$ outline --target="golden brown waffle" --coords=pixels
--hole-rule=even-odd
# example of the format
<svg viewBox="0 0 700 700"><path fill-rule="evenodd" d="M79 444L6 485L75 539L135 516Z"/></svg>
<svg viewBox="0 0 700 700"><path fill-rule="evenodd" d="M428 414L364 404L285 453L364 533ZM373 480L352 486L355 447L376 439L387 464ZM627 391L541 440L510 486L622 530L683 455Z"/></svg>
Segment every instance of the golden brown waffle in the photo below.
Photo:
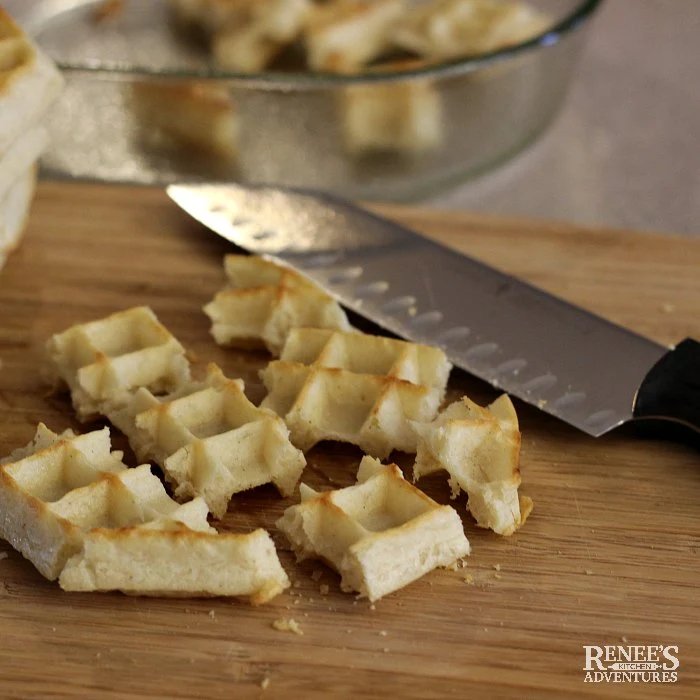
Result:
<svg viewBox="0 0 700 700"><path fill-rule="evenodd" d="M57 578L65 590L117 590L140 595L226 595L250 597L254 602L264 602L289 585L268 534L259 530L249 535L219 534L207 524L207 507L200 498L181 505L170 498L147 464L130 470L121 461L121 453L111 452L108 428L81 436L55 435L41 424L30 446L15 453L0 468L0 535L32 562L43 575L52 580Z"/></svg>
<svg viewBox="0 0 700 700"><path fill-rule="evenodd" d="M157 398L146 389L139 389L125 409L108 414L110 420L128 436L132 447L140 459L154 461L162 467L167 480L173 484L175 495L179 500L201 495L216 518L221 518L225 513L232 495L271 482L285 497L292 494L306 464L303 454L290 443L288 430L282 420L272 412L255 407L245 396L242 381L227 380L216 365L209 365L206 382L199 384L193 383L173 397Z"/></svg>
<svg viewBox="0 0 700 700"><path fill-rule="evenodd" d="M216 342L221 345L247 348L264 346L274 354L278 355L291 328L303 326L344 330L350 330L350 325L344 312L335 300L318 287L294 271L257 257L237 255L228 255L225 259L225 269L230 287L219 292L204 310L213 323L211 331Z"/></svg>
<svg viewBox="0 0 700 700"><path fill-rule="evenodd" d="M341 589L357 591L373 601L407 585L437 567L450 565L471 551L457 512L449 506L441 506L405 480L397 465L384 466L371 457L364 457L359 467L356 485L335 491L317 493L302 483L300 488L301 503L287 509L277 525L290 540L299 560L318 558L328 562L341 576Z"/></svg>
<svg viewBox="0 0 700 700"><path fill-rule="evenodd" d="M410 422L429 423L436 415L443 398L451 366L443 352L436 348L370 335L314 329L294 329L290 333L279 361L273 361L260 374L269 393L260 406L281 415L290 430L292 442L305 452L321 440L332 440L354 444L373 456L384 458L394 449L415 453L417 438Z"/></svg>
<svg viewBox="0 0 700 700"><path fill-rule="evenodd" d="M159 322L153 312L148 307L136 307L112 315L100 320L74 326L50 339L47 344L48 363L46 369L47 379L57 385L64 383L69 387L74 407L80 420L85 420L114 411L124 405L132 392L142 386L157 394L177 390L189 380L189 367L183 347Z"/></svg>
<svg viewBox="0 0 700 700"><path fill-rule="evenodd" d="M51 61L40 52L8 14L0 7L0 157L6 152L12 143L35 125L58 94L63 84L61 76Z"/></svg>
<svg viewBox="0 0 700 700"><path fill-rule="evenodd" d="M309 18L304 36L309 67L314 71L344 73L357 71L390 48L390 30L407 6L404 0L375 0L369 3L364 0L338 0L315 7Z"/></svg>
<svg viewBox="0 0 700 700"><path fill-rule="evenodd" d="M510 535L522 526L534 506L531 499L518 493L521 480L519 468L520 434L516 412L507 395L503 395L487 408L480 407L466 397L451 405L431 424L415 424L415 429L419 436L416 462L414 468L414 480L435 471L446 470L450 476L449 482L455 498L462 489L468 496L468 508L480 526L502 535Z"/></svg>
<svg viewBox="0 0 700 700"><path fill-rule="evenodd" d="M393 34L393 40L399 46L428 59L443 59L464 57L488 53L527 41L545 31L552 23L551 17L523 2L507 0L433 0L417 6L404 14L396 25Z"/></svg>

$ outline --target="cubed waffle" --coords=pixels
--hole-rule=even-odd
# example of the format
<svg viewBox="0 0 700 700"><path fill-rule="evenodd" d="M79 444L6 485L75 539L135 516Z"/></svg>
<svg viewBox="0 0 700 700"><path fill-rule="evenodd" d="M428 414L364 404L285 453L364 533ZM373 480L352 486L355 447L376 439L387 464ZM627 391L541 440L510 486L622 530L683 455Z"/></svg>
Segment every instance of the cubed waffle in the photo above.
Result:
<svg viewBox="0 0 700 700"><path fill-rule="evenodd" d="M74 326L50 339L47 344L48 361L46 371L47 379L57 385L66 384L70 390L73 404L80 420L87 420L98 415L104 415L123 406L134 390L143 387L156 394L177 390L189 380L189 367L183 347L158 320L148 307L136 307L112 315L100 320Z"/></svg>
<svg viewBox="0 0 700 700"><path fill-rule="evenodd" d="M364 0L338 0L334 2L316 6L310 15L304 34L308 65L314 71L345 73L357 71L378 57L390 48L390 30L405 9L405 0L379 0L369 3Z"/></svg>
<svg viewBox="0 0 700 700"><path fill-rule="evenodd" d="M305 451L324 439L355 444L374 457L385 458L394 449L415 453L417 442L411 422L431 422L435 417L443 398L451 366L443 352L435 348L381 337L316 329L293 329L288 336L280 360L271 362L260 374L269 393L261 405L283 417L295 445Z"/></svg>
<svg viewBox="0 0 700 700"><path fill-rule="evenodd" d="M164 135L169 140L169 144L198 152L203 151L227 160L234 160L238 153L239 141L239 122L236 106L226 89L211 84L190 82L180 83L156 83L149 81L133 83L131 91L131 105L137 117L140 134L146 142L162 141Z"/></svg>
<svg viewBox="0 0 700 700"><path fill-rule="evenodd" d="M443 138L441 99L438 91L430 80L424 79L390 83L357 85L344 89L342 103L344 136L348 151L359 153L373 151L422 152L439 147ZM372 72L383 73L404 69L415 69L425 64L421 61L395 61L375 67Z"/></svg>
<svg viewBox="0 0 700 700"><path fill-rule="evenodd" d="M4 154L13 142L37 123L61 89L63 82L59 72L53 64L28 38L21 29L4 10L0 7L0 155Z"/></svg>
<svg viewBox="0 0 700 700"><path fill-rule="evenodd" d="M310 0L248 0L249 13L245 21L239 24L231 25L215 32L212 43L213 56L218 66L225 69L243 72L255 72L264 70L282 50L300 35L307 15L311 6Z"/></svg>
<svg viewBox="0 0 700 700"><path fill-rule="evenodd" d="M490 529L501 535L510 535L522 526L534 506L531 499L518 493L521 480L519 466L520 434L515 410L508 396L504 394L487 408L480 407L466 397L452 404L431 424L415 424L415 430L419 436L416 462L414 468L414 480L435 471L446 470L450 476L449 481L454 498L462 490L467 493L469 510L479 526Z"/></svg>
<svg viewBox="0 0 700 700"><path fill-rule="evenodd" d="M496 0L432 0L432 2L422 3L405 13L396 24L393 33L393 40L398 46L429 59L449 59L484 54L524 42L545 31L553 23L549 16L525 2Z"/></svg>
<svg viewBox="0 0 700 700"><path fill-rule="evenodd" d="M201 495L216 518L223 517L233 494L271 482L285 497L292 494L305 466L304 455L289 442L289 432L282 420L272 412L256 407L246 398L242 380L227 380L216 365L210 365L205 383L193 383L175 396L158 398L145 389L139 390L124 409L109 414L109 419L128 436L132 447L141 460L151 459L162 467L167 480L173 484L175 497L179 500Z"/></svg>
<svg viewBox="0 0 700 700"><path fill-rule="evenodd" d="M311 4L310 0L170 0L177 17L187 25L192 25L200 29L211 39L214 58L219 67L240 72L260 71L264 69L280 50L299 36Z"/></svg>
<svg viewBox="0 0 700 700"><path fill-rule="evenodd" d="M43 575L52 580L57 579L66 591L120 590L138 595L226 595L250 597L253 602L264 602L289 585L268 534L261 530L246 535L218 534L207 522L207 507L200 498L180 506L167 495L160 480L152 474L147 464L130 470L121 462L121 453L111 452L108 428L80 436L56 435L41 424L31 445L13 454L0 468L0 535L32 562Z"/></svg>
<svg viewBox="0 0 700 700"><path fill-rule="evenodd" d="M344 330L350 330L350 325L344 312L335 300L314 284L292 270L257 257L237 255L228 255L225 259L225 270L230 286L219 292L204 310L213 322L211 332L216 342L221 345L247 348L266 347L274 354L278 355L291 328L303 326Z"/></svg>
<svg viewBox="0 0 700 700"><path fill-rule="evenodd" d="M341 589L356 591L374 601L410 583L437 567L452 565L456 560L469 554L470 547L457 512L449 506L441 506L405 480L397 465L382 466L377 460L367 456L360 463L355 486L319 494L304 484L300 487L301 503L287 509L277 525L289 539L299 560L314 558L323 559L341 575Z"/></svg>

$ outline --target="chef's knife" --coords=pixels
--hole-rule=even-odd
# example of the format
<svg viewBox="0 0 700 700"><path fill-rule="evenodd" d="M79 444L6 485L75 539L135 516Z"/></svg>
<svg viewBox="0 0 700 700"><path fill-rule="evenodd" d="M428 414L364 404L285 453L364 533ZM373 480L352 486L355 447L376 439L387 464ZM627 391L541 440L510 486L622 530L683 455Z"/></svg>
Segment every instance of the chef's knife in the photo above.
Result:
<svg viewBox="0 0 700 700"><path fill-rule="evenodd" d="M655 417L679 421L700 431L700 343L688 338L671 349L660 345L519 280L340 199L301 190L256 186L222 185L175 185L168 187L168 195L195 219L243 249L268 257L296 269L335 295L345 306L395 334L414 341L440 346L457 366L593 436L599 436L632 419Z"/></svg>

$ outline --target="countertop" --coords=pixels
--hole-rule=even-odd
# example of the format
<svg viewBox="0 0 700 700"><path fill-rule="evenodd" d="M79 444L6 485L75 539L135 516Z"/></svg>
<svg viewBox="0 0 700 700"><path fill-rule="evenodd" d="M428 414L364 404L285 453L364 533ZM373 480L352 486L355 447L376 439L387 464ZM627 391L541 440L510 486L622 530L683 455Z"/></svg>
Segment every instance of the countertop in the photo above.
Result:
<svg viewBox="0 0 700 700"><path fill-rule="evenodd" d="M700 31L700 3L686 1L644 0L606 0L595 18L572 88L556 121L539 141L501 168L426 202L435 207L563 220L589 225L653 230L700 235L700 51L697 44Z"/></svg>

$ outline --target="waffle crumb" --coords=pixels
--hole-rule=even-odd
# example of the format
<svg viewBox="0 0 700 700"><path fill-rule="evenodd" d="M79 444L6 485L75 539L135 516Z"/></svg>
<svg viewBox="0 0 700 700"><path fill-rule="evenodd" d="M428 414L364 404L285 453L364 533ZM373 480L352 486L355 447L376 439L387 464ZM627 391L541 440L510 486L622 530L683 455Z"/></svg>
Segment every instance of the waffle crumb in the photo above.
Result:
<svg viewBox="0 0 700 700"><path fill-rule="evenodd" d="M593 571L590 569L586 569L585 572L586 575L588 576L593 575Z"/></svg>
<svg viewBox="0 0 700 700"><path fill-rule="evenodd" d="M470 585L474 585L475 581L474 576L471 574L467 574L463 579L466 584Z"/></svg>
<svg viewBox="0 0 700 700"><path fill-rule="evenodd" d="M316 582L320 580L323 575L323 571L319 569L317 569L312 572L311 576L312 580Z"/></svg>
<svg viewBox="0 0 700 700"><path fill-rule="evenodd" d="M626 636L622 636L621 639L621 641L625 644L629 643L628 642L628 638Z"/></svg>
<svg viewBox="0 0 700 700"><path fill-rule="evenodd" d="M215 609L214 611L213 609L208 612L208 616L213 620L217 619L216 618L216 616Z"/></svg>
<svg viewBox="0 0 700 700"><path fill-rule="evenodd" d="M269 687L270 683L270 677L266 677L261 681L260 686L262 690L266 690Z"/></svg>
<svg viewBox="0 0 700 700"><path fill-rule="evenodd" d="M386 630L381 630L379 633L380 636L386 637L388 633L387 632Z"/></svg>
<svg viewBox="0 0 700 700"><path fill-rule="evenodd" d="M321 596L326 596L330 593L329 592L330 589L328 584L321 584L320 589L319 588Z"/></svg>
<svg viewBox="0 0 700 700"><path fill-rule="evenodd" d="M384 648L383 651L385 653L389 653L390 649L388 648Z"/></svg>
<svg viewBox="0 0 700 700"><path fill-rule="evenodd" d="M277 631L291 632L301 636L304 634L298 622L292 618L287 619L285 618L281 618L273 621L272 626Z"/></svg>
<svg viewBox="0 0 700 700"><path fill-rule="evenodd" d="M669 314L675 311L675 305L668 303L664 303L661 308L664 313L669 313Z"/></svg>
<svg viewBox="0 0 700 700"><path fill-rule="evenodd" d="M9 556L7 552L0 552L0 560L4 560L5 559Z"/></svg>
<svg viewBox="0 0 700 700"><path fill-rule="evenodd" d="M495 564L493 568L497 571L500 571L501 569L501 565L497 563L498 564Z"/></svg>
<svg viewBox="0 0 700 700"><path fill-rule="evenodd" d="M494 575L494 579L499 580L503 579L502 578L502 575L498 573L495 573Z"/></svg>

